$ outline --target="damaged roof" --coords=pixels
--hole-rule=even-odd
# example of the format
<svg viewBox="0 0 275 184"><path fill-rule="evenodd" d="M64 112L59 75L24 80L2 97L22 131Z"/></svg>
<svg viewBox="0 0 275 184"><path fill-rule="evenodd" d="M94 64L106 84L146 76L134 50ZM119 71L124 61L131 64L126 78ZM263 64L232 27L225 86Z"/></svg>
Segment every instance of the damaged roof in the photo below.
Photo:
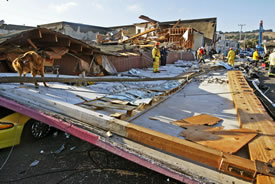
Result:
<svg viewBox="0 0 275 184"><path fill-rule="evenodd" d="M189 27L189 26L195 29L204 34L205 37L212 40L214 35L216 31L216 26L217 18L205 18L203 19L198 19L182 20L180 21L179 26ZM170 26L176 24L177 21L168 21L166 22L160 22L160 25L168 25Z"/></svg>
<svg viewBox="0 0 275 184"><path fill-rule="evenodd" d="M88 32L90 31L95 32L104 33L104 34L110 31L111 31L111 29L106 27L97 26L84 24L80 23L75 23L71 22L61 21L62 22L58 22L46 24L38 25L38 27L51 29L52 30L58 31L64 28L66 24L67 25L68 25L75 31L77 31L79 29L80 32Z"/></svg>
<svg viewBox="0 0 275 184"><path fill-rule="evenodd" d="M213 40L213 37L216 31L217 18L215 17L211 18L195 19L184 20L181 20L179 24L179 26L185 26L186 28L190 26L199 32L203 33L205 37L206 38L212 40ZM162 26L172 26L178 22L176 21L166 21L164 22L160 22L158 23ZM115 28L129 27L133 27L136 25L147 23L149 22L140 22L142 23L137 23L133 25L115 26L109 28L117 29Z"/></svg>
<svg viewBox="0 0 275 184"><path fill-rule="evenodd" d="M91 55L94 53L92 52L102 53L99 48L97 48L88 44L84 42L73 38L67 35L54 31L44 28L35 28L33 29L18 31L0 36L0 53L4 51L10 47L10 48L14 48L16 46L17 48L32 47L32 49L42 49L46 47L53 46L61 46L69 48L71 50L87 55Z"/></svg>
<svg viewBox="0 0 275 184"><path fill-rule="evenodd" d="M35 28L31 26L20 25L8 24L4 24L0 26L0 29L9 30L7 31L12 30L25 30Z"/></svg>

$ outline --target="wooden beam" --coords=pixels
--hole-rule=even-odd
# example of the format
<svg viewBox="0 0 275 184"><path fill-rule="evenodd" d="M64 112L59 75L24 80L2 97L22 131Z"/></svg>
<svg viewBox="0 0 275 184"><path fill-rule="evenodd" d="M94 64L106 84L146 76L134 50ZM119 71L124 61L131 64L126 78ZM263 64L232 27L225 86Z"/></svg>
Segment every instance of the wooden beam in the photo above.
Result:
<svg viewBox="0 0 275 184"><path fill-rule="evenodd" d="M259 136L249 143L248 145L250 156L252 160L259 160L265 162L272 162L273 168L275 165L275 126L274 122L267 112L262 104L248 84L241 71L229 71L228 74L230 88L232 92L238 91L238 93L231 93L233 98L239 121L241 127L256 130L260 133ZM269 178L265 180L270 180Z"/></svg>
<svg viewBox="0 0 275 184"><path fill-rule="evenodd" d="M40 29L38 29L39 38L42 38L42 33Z"/></svg>
<svg viewBox="0 0 275 184"><path fill-rule="evenodd" d="M21 98L28 101L30 103L38 104L39 106L62 114L107 131L111 131L113 133L140 143L166 151L171 153L200 163L219 170L223 172L246 180L251 181L255 178L257 173L268 174L264 169L257 170L256 163L250 160L233 155L228 154L212 149L175 137L149 129L130 123L113 118L81 107L54 99L45 95L22 89L16 89L0 90L0 94L6 96L12 95L16 98ZM5 89L5 86L0 86L1 89Z"/></svg>
<svg viewBox="0 0 275 184"><path fill-rule="evenodd" d="M152 19L146 16L142 15L140 15L139 18L145 20L149 22L155 23L159 22L157 21Z"/></svg>
<svg viewBox="0 0 275 184"><path fill-rule="evenodd" d="M147 34L154 31L158 30L158 28L152 28L150 29L145 31L141 33L137 34L134 36L126 40L122 41L123 43L126 42L133 40L145 34Z"/></svg>
<svg viewBox="0 0 275 184"><path fill-rule="evenodd" d="M33 43L31 39L27 39L27 42L36 50L39 48Z"/></svg>
<svg viewBox="0 0 275 184"><path fill-rule="evenodd" d="M58 42L58 37L56 33L55 36L55 42Z"/></svg>
<svg viewBox="0 0 275 184"><path fill-rule="evenodd" d="M34 78L32 77L1 77L0 79L0 83L18 83L22 82L25 83L44 82L132 82L151 81L171 80L176 80L185 79L189 76L190 78L190 75L184 75L186 76L174 77L169 77L149 78L115 78L105 77L107 78L101 77L95 77L77 78L79 77L71 78L63 78L47 77L43 78L39 77Z"/></svg>
<svg viewBox="0 0 275 184"><path fill-rule="evenodd" d="M173 25L172 29L178 28L177 27L181 21L181 19L180 19L176 22L177 23Z"/></svg>

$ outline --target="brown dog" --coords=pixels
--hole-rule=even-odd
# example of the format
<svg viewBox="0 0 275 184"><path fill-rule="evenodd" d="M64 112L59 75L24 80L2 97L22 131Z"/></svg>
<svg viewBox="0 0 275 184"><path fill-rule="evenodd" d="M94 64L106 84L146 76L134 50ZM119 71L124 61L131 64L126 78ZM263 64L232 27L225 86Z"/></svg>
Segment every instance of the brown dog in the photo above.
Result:
<svg viewBox="0 0 275 184"><path fill-rule="evenodd" d="M23 73L24 78L25 77L27 73L31 73L34 78L37 74L40 74L43 78L44 76L44 59L38 54L34 51L28 51L22 56L17 57L12 63L13 68L18 72L20 77L21 77ZM35 82L35 86L37 87L39 86L37 82ZM45 87L48 87L45 82L43 82Z"/></svg>

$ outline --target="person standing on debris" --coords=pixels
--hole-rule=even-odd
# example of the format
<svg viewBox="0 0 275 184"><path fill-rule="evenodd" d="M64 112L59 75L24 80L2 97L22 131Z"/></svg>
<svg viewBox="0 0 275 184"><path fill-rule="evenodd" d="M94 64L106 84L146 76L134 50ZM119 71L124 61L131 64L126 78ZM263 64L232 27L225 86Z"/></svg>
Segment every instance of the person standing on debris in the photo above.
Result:
<svg viewBox="0 0 275 184"><path fill-rule="evenodd" d="M259 59L258 49L256 49L253 54L253 62L255 62L255 67L257 67L257 66Z"/></svg>
<svg viewBox="0 0 275 184"><path fill-rule="evenodd" d="M168 50L166 46L164 46L162 47L161 48L160 52L161 56L160 60L161 58L161 66L165 66L166 64L167 57L168 53Z"/></svg>
<svg viewBox="0 0 275 184"><path fill-rule="evenodd" d="M268 76L275 76L275 49L273 49L273 51L269 56L269 60L270 64L269 67Z"/></svg>
<svg viewBox="0 0 275 184"><path fill-rule="evenodd" d="M229 65L232 65L230 66L234 67L235 55L235 53L233 49L231 47L230 50L228 53L227 58L228 56L228 61Z"/></svg>
<svg viewBox="0 0 275 184"><path fill-rule="evenodd" d="M200 48L198 48L197 51L196 56L196 60L199 61L200 57Z"/></svg>
<svg viewBox="0 0 275 184"><path fill-rule="evenodd" d="M201 47L199 50L199 63L203 63L201 62L205 63L205 62L204 58L205 60L206 51L204 47Z"/></svg>
<svg viewBox="0 0 275 184"><path fill-rule="evenodd" d="M158 41L155 45L155 46L152 51L153 63L153 71L154 73L158 73L160 72L159 69L160 51L159 47L160 43Z"/></svg>

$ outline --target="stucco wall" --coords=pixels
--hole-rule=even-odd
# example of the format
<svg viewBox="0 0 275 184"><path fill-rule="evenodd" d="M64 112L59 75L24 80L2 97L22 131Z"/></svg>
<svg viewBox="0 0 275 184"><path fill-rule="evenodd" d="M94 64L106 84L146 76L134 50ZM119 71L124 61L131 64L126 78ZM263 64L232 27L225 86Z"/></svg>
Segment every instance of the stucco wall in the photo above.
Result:
<svg viewBox="0 0 275 184"><path fill-rule="evenodd" d="M196 50L202 46L204 45L204 36L201 34L194 31L193 34L193 38L194 36L193 41L194 39L193 48L191 49Z"/></svg>
<svg viewBox="0 0 275 184"><path fill-rule="evenodd" d="M76 39L83 40L90 40L88 41L96 40L96 32L91 31L83 32L80 31L80 26L78 26L77 30L75 30L70 26L68 25L64 25L62 32L62 33L70 36Z"/></svg>

